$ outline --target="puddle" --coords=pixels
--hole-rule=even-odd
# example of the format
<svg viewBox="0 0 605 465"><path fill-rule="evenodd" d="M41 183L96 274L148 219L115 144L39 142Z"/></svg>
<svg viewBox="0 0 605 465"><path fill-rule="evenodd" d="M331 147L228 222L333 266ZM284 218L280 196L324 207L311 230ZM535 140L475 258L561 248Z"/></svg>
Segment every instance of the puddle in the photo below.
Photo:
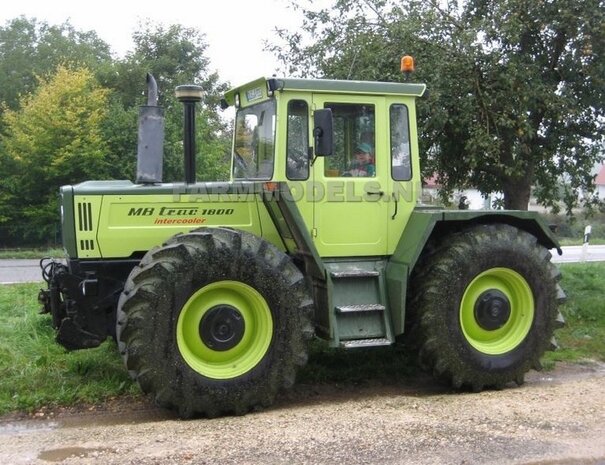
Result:
<svg viewBox="0 0 605 465"><path fill-rule="evenodd" d="M49 422L47 421L43 422L39 421L25 420L26 421L5 422L0 422L0 436L6 436L26 434L36 433L55 430L60 426L58 422L54 421Z"/></svg>
<svg viewBox="0 0 605 465"><path fill-rule="evenodd" d="M81 428L101 426L108 426L132 424L138 424L179 419L176 413L153 406L147 408L122 412L118 411L112 412L85 412L70 414L63 416L59 416L53 420L24 420L0 421L0 437L33 434L67 428Z"/></svg>
<svg viewBox="0 0 605 465"><path fill-rule="evenodd" d="M69 458L85 458L93 455L97 455L104 452L115 452L115 449L105 448L95 448L73 447L64 447L66 448L61 448L42 451L38 456L38 459L49 462L60 462Z"/></svg>
<svg viewBox="0 0 605 465"><path fill-rule="evenodd" d="M553 371L539 372L531 371L527 374L526 379L527 383L533 385L541 383L558 384L568 380L581 379L589 377L602 377L605 373L605 363L594 361L583 361L585 362L574 363L558 362Z"/></svg>

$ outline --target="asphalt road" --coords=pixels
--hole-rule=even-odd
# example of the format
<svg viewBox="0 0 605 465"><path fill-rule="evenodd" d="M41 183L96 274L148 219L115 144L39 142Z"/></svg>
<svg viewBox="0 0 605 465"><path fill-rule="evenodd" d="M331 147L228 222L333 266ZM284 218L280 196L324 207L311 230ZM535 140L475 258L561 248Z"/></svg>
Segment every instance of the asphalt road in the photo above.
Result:
<svg viewBox="0 0 605 465"><path fill-rule="evenodd" d="M43 282L38 259L2 259L0 262L0 284L24 283L29 282Z"/></svg>
<svg viewBox="0 0 605 465"><path fill-rule="evenodd" d="M0 284L20 283L31 282L42 282L42 279L39 264L39 260L27 259L14 260L12 259L4 259L0 261ZM559 256L555 250L551 251L553 255L552 262L559 263L568 263L585 261L589 262L594 261L605 261L605 245L591 245L585 249L583 246L573 246L563 247L563 255Z"/></svg>
<svg viewBox="0 0 605 465"><path fill-rule="evenodd" d="M563 251L563 255L559 256L556 251L550 251L553 255L552 261L556 263L570 263L586 261L588 262L597 261L605 261L605 245L591 245L589 246L570 246L562 247Z"/></svg>

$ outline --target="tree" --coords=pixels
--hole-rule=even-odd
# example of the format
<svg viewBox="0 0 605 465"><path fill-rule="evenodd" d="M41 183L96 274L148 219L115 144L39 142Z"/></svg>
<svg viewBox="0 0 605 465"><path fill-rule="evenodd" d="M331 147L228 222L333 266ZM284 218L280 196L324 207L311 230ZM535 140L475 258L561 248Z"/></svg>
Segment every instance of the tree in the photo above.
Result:
<svg viewBox="0 0 605 465"><path fill-rule="evenodd" d="M53 72L61 64L69 63L75 66L86 66L90 68L97 68L111 62L110 46L103 41L93 31L78 31L67 21L60 25L54 25L21 16L6 22L5 26L0 28L0 99L8 108L16 109L19 101L19 96L33 92L38 84L37 77Z"/></svg>
<svg viewBox="0 0 605 465"><path fill-rule="evenodd" d="M543 0L532 2L521 0L468 0L459 6L457 2L366 0L362 2L337 0L332 9L317 10L303 8L305 35L298 32L278 31L283 43L271 47L294 72L349 79L403 80L396 73L396 63L403 52L416 55L418 66L417 79L428 83L429 98L419 102L419 109L425 173L438 172L446 196L455 188L475 187L484 193L503 191L506 208L527 209L532 185L541 204L556 208L558 182L564 178L568 193L564 199L569 212L579 202L575 192L593 190L591 168L604 157L599 148L605 134L604 118L605 62L602 58L605 45L605 3L601 0ZM309 34L317 39L308 43Z"/></svg>
<svg viewBox="0 0 605 465"><path fill-rule="evenodd" d="M34 243L47 242L55 239L55 228L59 223L58 187L65 184L73 184L89 179L102 179L108 177L111 165L106 158L107 146L103 138L101 128L107 113L107 104L109 91L99 86L90 70L83 68L75 70L60 66L54 75L41 79L35 92L22 98L19 110L6 110L2 118L7 133L1 137L1 143L4 149L0 155L0 187L3 195L0 204L0 228L7 232L7 237L18 238L24 242Z"/></svg>
<svg viewBox="0 0 605 465"><path fill-rule="evenodd" d="M139 30L133 34L134 49L128 53L123 60L118 60L112 70L99 77L104 85L117 91L113 102L110 134L119 134L118 124L123 123L124 133L129 132L133 135L132 139L121 138L122 145L112 144L112 151L122 153L122 159L132 166L136 160L136 120L134 116L137 106L145 102L144 92L147 72L153 74L158 83L159 95L159 104L165 108L166 120L166 138L164 146L164 181L180 181L184 179L182 140L183 136L182 109L174 94L176 86L184 84L199 84L204 91L201 113L197 119L198 163L198 180L228 179L228 169L229 131L218 112L221 95L228 89L219 79L218 75L208 71L209 62L205 55L207 47L204 36L198 30L177 25L163 26L147 22L141 25ZM117 142L113 135L110 140Z"/></svg>
<svg viewBox="0 0 605 465"><path fill-rule="evenodd" d="M0 31L0 235L3 243L44 242L54 238L53 228L58 222L57 193L60 186L90 179L133 179L136 165L138 105L145 104L145 74L150 71L159 80L160 102L166 112L165 181L183 180L182 105L175 100L174 89L179 84L195 83L202 86L205 92L201 115L197 118L198 180L228 179L229 129L218 113L220 97L226 88L216 73L209 73L205 39L199 31L176 25L165 27L146 23L134 35L135 48L124 58L113 60L107 45L92 32L75 31L67 22L57 27L21 17L10 21Z"/></svg>

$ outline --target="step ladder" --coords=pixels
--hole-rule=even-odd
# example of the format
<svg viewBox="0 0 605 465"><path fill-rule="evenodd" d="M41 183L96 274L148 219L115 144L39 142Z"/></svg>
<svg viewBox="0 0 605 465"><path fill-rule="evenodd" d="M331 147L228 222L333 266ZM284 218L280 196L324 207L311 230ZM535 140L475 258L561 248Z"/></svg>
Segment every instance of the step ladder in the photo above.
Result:
<svg viewBox="0 0 605 465"><path fill-rule="evenodd" d="M346 348L354 348L384 346L391 345L394 341L392 326L388 306L388 302L385 283L385 276L386 262L379 260L350 262L329 262L325 264L328 274L328 281L331 333L333 345Z"/></svg>

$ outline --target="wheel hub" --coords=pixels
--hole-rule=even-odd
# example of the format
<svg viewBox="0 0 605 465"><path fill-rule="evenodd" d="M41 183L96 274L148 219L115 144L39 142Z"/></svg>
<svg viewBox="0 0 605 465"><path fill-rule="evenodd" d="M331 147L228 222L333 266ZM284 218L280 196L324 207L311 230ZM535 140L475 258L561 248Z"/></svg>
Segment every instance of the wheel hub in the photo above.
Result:
<svg viewBox="0 0 605 465"><path fill-rule="evenodd" d="M234 347L242 340L245 330L245 322L240 312L235 308L229 305L218 305L209 309L204 315L199 324L199 332L202 342L211 349L218 351L225 351Z"/></svg>
<svg viewBox="0 0 605 465"><path fill-rule="evenodd" d="M498 329L505 325L509 319L511 314L511 308L509 300L504 293L496 289L492 289L484 292L480 295L475 304L474 309L475 320L480 327L486 330L491 331Z"/></svg>

